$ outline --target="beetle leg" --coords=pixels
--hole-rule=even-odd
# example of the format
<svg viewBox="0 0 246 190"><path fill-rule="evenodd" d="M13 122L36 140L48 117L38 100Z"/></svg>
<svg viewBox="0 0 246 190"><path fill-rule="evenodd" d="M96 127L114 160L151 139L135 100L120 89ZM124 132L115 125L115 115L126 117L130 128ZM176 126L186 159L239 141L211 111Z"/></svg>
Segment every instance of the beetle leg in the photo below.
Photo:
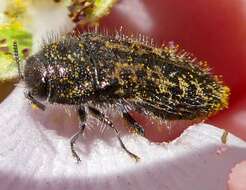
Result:
<svg viewBox="0 0 246 190"><path fill-rule="evenodd" d="M30 92L25 92L25 96L27 99L31 101L31 103L38 107L40 109L44 111L45 109L45 105L40 102L33 97Z"/></svg>
<svg viewBox="0 0 246 190"><path fill-rule="evenodd" d="M128 150L124 144L120 136L119 132L113 125L113 124L105 115L95 108L90 106L88 106L89 111L97 118L101 121L105 123L112 129L113 129L118 139L118 142L119 140L121 146L128 155L137 161L140 159L138 156Z"/></svg>
<svg viewBox="0 0 246 190"><path fill-rule="evenodd" d="M128 122L130 128L131 128L138 134L142 136L144 136L144 128L130 115L128 110L127 109L125 104L123 103L125 102L120 101L120 107L122 111L123 114L123 118Z"/></svg>
<svg viewBox="0 0 246 190"><path fill-rule="evenodd" d="M122 111L123 115L123 118L128 122L130 127L138 134L142 136L144 136L144 128L140 125L138 123L129 113L124 107Z"/></svg>
<svg viewBox="0 0 246 190"><path fill-rule="evenodd" d="M76 160L79 163L81 160L76 151L75 150L74 146L76 142L79 137L80 136L82 135L86 126L85 123L86 118L86 114L84 106L81 106L78 110L78 112L81 124L80 125L79 131L74 134L71 138L70 143L71 151L73 156Z"/></svg>

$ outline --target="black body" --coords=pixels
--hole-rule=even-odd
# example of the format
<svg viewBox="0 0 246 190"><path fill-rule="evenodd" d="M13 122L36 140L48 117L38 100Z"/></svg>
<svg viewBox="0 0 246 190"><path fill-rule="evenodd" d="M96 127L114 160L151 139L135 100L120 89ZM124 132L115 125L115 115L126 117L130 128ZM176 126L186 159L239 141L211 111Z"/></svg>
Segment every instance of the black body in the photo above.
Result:
<svg viewBox="0 0 246 190"><path fill-rule="evenodd" d="M78 36L67 36L56 41L45 45L38 53L28 59L26 62L24 73L24 79L29 91L28 96L35 104L39 104L37 100L45 100L51 103L78 105L78 110L84 110L82 105L87 105L90 111L102 120L113 127L109 120L102 119L104 115L95 111L95 105L100 104L118 104L123 113L123 117L128 121L135 131L143 135L144 131L142 127L138 125L128 112L130 106L132 110L138 111L152 117L165 120L182 120L204 118L226 107L229 93L228 87L224 86L218 77L210 74L207 67L202 67L186 53L179 52L176 47L170 47L156 48L134 39L117 36L108 36L96 33L85 33ZM77 155L72 148L73 154ZM78 114L83 118L83 114Z"/></svg>

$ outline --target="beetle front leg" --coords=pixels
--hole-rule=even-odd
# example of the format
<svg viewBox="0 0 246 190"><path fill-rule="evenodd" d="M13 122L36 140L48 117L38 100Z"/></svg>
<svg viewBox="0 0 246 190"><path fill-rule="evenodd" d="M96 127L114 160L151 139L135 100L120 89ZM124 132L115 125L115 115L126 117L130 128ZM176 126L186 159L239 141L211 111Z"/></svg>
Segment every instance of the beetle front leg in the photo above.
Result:
<svg viewBox="0 0 246 190"><path fill-rule="evenodd" d="M27 92L25 92L25 96L29 101L30 99L31 103L38 107L40 109L44 111L46 109L45 105L40 102L33 97L29 91Z"/></svg>
<svg viewBox="0 0 246 190"><path fill-rule="evenodd" d="M84 106L81 106L78 110L79 117L80 119L80 124L81 122L80 126L79 131L74 134L71 138L70 143L71 151L73 156L76 160L79 163L81 160L76 151L75 152L75 148L74 146L79 137L80 136L82 135L86 126L85 124L86 118L86 114Z"/></svg>

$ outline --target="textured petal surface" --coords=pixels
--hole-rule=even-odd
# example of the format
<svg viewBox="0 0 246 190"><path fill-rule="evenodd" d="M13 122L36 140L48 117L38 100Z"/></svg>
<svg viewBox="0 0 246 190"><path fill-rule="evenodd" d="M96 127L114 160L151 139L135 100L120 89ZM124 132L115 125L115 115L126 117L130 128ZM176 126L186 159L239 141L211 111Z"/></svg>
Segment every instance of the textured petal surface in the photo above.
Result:
<svg viewBox="0 0 246 190"><path fill-rule="evenodd" d="M236 165L232 170L229 176L228 184L229 190L245 190L246 188L246 180L245 182L246 176L246 161L243 161L243 162L236 164Z"/></svg>
<svg viewBox="0 0 246 190"><path fill-rule="evenodd" d="M51 106L44 112L37 110L32 110L30 105L24 97L23 92L23 88L17 88L0 106L0 190L13 189L17 190L68 189L120 189L139 190L146 189L156 190L163 189L181 190L188 189L197 189L202 190L212 189L223 190L226 188L226 184L230 170L236 163L246 158L246 143L230 134L227 145L221 145L221 139L222 131L209 125L203 124L197 125L186 130L181 137L168 144L156 144L148 142L145 138L137 136L133 134L123 133L123 140L129 149L140 156L141 160L137 163L132 160L120 147L117 140L109 129L101 134L97 127L97 123L90 119L89 124L95 126L90 128L76 146L82 160L80 164L76 164L70 153L69 140L70 136L77 131L78 121L73 108L66 108L71 111L65 111L64 107L58 106ZM119 129L123 129L118 125L125 125L119 117L114 116L114 120Z"/></svg>

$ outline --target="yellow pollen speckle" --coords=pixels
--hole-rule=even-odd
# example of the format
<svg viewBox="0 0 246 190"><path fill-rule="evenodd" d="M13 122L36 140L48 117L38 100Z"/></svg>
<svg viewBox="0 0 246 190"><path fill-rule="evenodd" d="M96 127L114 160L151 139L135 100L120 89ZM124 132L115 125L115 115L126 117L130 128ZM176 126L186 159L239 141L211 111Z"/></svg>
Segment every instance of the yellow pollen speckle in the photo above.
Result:
<svg viewBox="0 0 246 190"><path fill-rule="evenodd" d="M37 110L38 108L39 107L35 104L33 103L31 104L32 108L32 109Z"/></svg>

